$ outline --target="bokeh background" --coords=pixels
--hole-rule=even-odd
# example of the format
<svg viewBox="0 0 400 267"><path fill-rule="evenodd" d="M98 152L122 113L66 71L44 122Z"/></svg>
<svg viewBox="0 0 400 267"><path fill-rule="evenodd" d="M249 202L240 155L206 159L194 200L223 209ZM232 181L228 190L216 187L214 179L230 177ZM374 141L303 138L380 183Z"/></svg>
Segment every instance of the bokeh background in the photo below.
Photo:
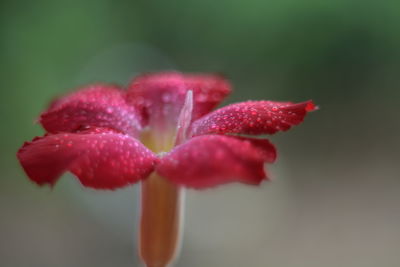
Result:
<svg viewBox="0 0 400 267"><path fill-rule="evenodd" d="M226 103L251 99L267 99L300 101L312 99L320 106L320 110L308 116L305 123L289 132L270 137L279 147L279 161L268 169L275 180L258 188L239 185L231 185L205 191L188 191L184 246L177 266L254 267L300 267L375 266L394 267L400 265L400 176L399 105L400 29L400 1L316 0L278 0L265 1L249 0L123 1L101 0L94 1L2 0L0 4L0 65L1 69L0 90L1 131L0 136L0 267L139 266L135 245L138 187L131 187L114 192L101 192L85 189L67 173L53 190L37 187L27 179L16 160L15 153L22 143L43 132L35 120L51 99L80 85L98 81L126 83L139 72L172 69L188 72L222 72L232 80L235 91Z"/></svg>

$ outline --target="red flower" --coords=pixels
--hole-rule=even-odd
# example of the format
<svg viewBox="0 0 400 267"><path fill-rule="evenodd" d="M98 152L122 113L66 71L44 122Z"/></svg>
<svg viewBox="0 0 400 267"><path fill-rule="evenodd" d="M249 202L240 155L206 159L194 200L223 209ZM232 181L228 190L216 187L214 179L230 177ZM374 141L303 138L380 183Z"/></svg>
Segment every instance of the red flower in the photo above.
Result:
<svg viewBox="0 0 400 267"><path fill-rule="evenodd" d="M230 85L223 77L211 75L184 75L172 72L138 76L125 91L116 86L100 84L89 86L56 101L40 116L40 122L48 133L24 144L17 155L27 175L35 182L40 185L48 184L53 185L62 173L69 171L76 175L84 186L101 189L115 189L146 179L153 171L176 184L194 188L204 188L235 181L256 185L266 178L264 162L273 163L276 157L275 147L266 139L257 139L238 136L247 135L273 134L278 131L286 131L292 126L301 123L308 112L316 109L311 101L295 104L289 102L251 101L229 105L209 113L214 108L230 93ZM150 146L152 150L143 145L141 141Z"/></svg>

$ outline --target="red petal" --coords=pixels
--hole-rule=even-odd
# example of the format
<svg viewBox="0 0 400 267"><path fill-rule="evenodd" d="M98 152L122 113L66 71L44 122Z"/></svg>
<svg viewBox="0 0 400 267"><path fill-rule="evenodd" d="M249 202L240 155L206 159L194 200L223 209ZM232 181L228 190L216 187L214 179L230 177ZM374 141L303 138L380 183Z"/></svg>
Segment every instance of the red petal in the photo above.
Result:
<svg viewBox="0 0 400 267"><path fill-rule="evenodd" d="M200 135L213 133L218 134L232 133L245 134L272 134L278 131L287 131L291 126L296 125L301 123L308 112L316 109L316 106L310 101L295 104L288 102L256 101L248 101L227 106L217 110L194 122L191 131L193 135Z"/></svg>
<svg viewBox="0 0 400 267"><path fill-rule="evenodd" d="M91 126L111 128L131 135L136 136L141 128L139 121L139 116L135 108L127 104L125 97L125 92L115 86L107 85L92 85L55 101L46 112L41 115L40 122L47 131L52 133L63 132L73 132L83 127Z"/></svg>
<svg viewBox="0 0 400 267"><path fill-rule="evenodd" d="M236 139L242 140L246 142L249 142L254 146L258 148L264 161L270 163L272 163L276 161L277 156L277 152L275 146L267 139L259 139L255 138L243 137L235 136Z"/></svg>
<svg viewBox="0 0 400 267"><path fill-rule="evenodd" d="M231 87L228 81L220 75L191 74L183 76L184 78L187 89L193 90L194 94L194 102L195 102L193 115L195 119L205 115L215 108L231 91Z"/></svg>
<svg viewBox="0 0 400 267"><path fill-rule="evenodd" d="M84 186L100 189L113 189L131 184L145 178L153 171L155 163L157 159L155 155L135 139L127 135L120 134L110 130L98 128L78 133L52 134L42 137L36 138L31 142L25 143L22 148L18 151L17 155L27 175L35 182L40 185L48 184L53 185L62 173L68 170L75 174Z"/></svg>
<svg viewBox="0 0 400 267"><path fill-rule="evenodd" d="M193 118L195 119L207 113L222 101L230 92L230 86L228 82L220 76L214 75L206 75L200 74L186 75L176 72L162 72L164 73L145 74L134 79L128 88L128 97L130 102L137 107L140 108L145 116L149 116L150 124L153 122L160 125L165 123L164 128L172 124L175 128L176 121L184 102L187 91L192 89L193 93L194 103Z"/></svg>
<svg viewBox="0 0 400 267"><path fill-rule="evenodd" d="M161 159L159 164L156 169L158 173L175 183L189 187L201 189L231 182L237 181L248 184L258 185L266 176L264 169L264 161L274 161L276 155L275 148L266 140L259 140L217 135L205 135L193 138L187 142L177 147Z"/></svg>

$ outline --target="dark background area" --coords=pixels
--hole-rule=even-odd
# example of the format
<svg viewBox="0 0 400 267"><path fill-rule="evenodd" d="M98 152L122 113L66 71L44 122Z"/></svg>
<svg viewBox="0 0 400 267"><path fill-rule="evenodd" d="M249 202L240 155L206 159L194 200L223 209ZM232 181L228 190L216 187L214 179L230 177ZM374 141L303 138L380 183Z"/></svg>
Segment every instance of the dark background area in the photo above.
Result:
<svg viewBox="0 0 400 267"><path fill-rule="evenodd" d="M255 99L298 101L313 99L321 109L309 115L303 125L270 138L279 148L279 161L269 168L274 180L257 188L240 185L231 185L205 191L188 190L184 244L178 266L283 267L400 266L399 129L400 1L320 1L304 0L258 1L195 1L191 0L181 1L62 1L39 0L35 1L1 0L0 5L0 82L1 142L0 163L0 267L48 266L138 266L135 244L138 186L112 192L101 192L85 189L67 173L53 190L37 187L26 178L14 155L23 142L44 133L35 120L51 99L80 85L100 81L124 84L140 72L174 69L186 72L222 72L233 82L234 92L226 103Z"/></svg>

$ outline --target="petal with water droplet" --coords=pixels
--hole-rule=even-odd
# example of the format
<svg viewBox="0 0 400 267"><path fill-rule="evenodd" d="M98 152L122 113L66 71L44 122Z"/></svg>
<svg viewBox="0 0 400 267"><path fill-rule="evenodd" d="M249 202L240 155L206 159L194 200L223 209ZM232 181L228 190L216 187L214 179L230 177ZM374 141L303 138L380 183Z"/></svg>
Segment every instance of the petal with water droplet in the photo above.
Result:
<svg viewBox="0 0 400 267"><path fill-rule="evenodd" d="M316 106L310 101L295 104L290 102L256 101L248 101L229 105L219 109L193 122L191 132L194 136L206 134L223 134L227 133L242 134L272 134L278 131L285 131L289 129L293 126L301 123L308 112L315 110Z"/></svg>
<svg viewBox="0 0 400 267"><path fill-rule="evenodd" d="M220 104L231 91L231 86L227 80L223 76L219 75L201 74L186 74L185 77L185 84L188 90L192 90L193 92L194 102L193 119L196 119L208 113Z"/></svg>
<svg viewBox="0 0 400 267"><path fill-rule="evenodd" d="M157 161L157 157L137 140L127 135L121 134L111 130L100 128L92 128L83 132L75 133L70 133L50 134L43 137L36 138L31 142L26 142L18 152L17 156L30 179L40 185L54 185L61 174L68 170L75 174L84 186L100 189L114 189L135 183L145 178L152 172Z"/></svg>
<svg viewBox="0 0 400 267"><path fill-rule="evenodd" d="M162 176L173 182L184 186L198 189L211 187L231 182L240 182L248 184L257 185L266 178L266 174L264 170L264 162L274 162L276 155L276 151L274 146L267 140L258 139L240 138L231 136L211 135L204 135L193 138L184 144L178 146L173 150L162 158L156 168L156 171Z"/></svg>
<svg viewBox="0 0 400 267"><path fill-rule="evenodd" d="M130 103L142 111L143 116L147 117L151 126L156 126L160 128L176 127L178 117L183 105L187 91L192 90L194 103L193 108L193 119L203 116L217 106L230 92L230 86L227 80L218 75L198 74L190 74L186 75L176 72L161 72L163 73L146 74L136 77L128 87L128 98Z"/></svg>
<svg viewBox="0 0 400 267"><path fill-rule="evenodd" d="M110 85L102 85L98 84L89 86L57 100L53 102L49 109L40 116L40 122L47 131L52 133L63 132L72 132L89 126L106 127L114 129L136 137L141 129L139 113L125 101L125 92L121 90L116 86Z"/></svg>

